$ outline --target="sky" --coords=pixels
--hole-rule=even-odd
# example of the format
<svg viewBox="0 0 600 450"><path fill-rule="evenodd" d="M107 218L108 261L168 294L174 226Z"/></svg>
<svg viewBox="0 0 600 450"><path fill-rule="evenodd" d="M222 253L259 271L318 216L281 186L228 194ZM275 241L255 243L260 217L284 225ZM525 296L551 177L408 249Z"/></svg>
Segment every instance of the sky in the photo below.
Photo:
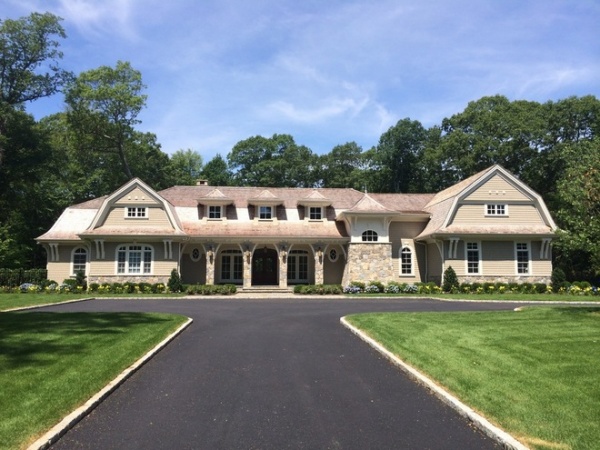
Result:
<svg viewBox="0 0 600 450"><path fill-rule="evenodd" d="M600 95L600 0L121 0L0 0L0 19L15 19L37 12L50 12L61 17L68 38L61 41L62 67L76 74L103 66L115 67L117 61L129 61L133 68L141 72L148 99L137 130L155 133L163 151L169 154L181 149L198 151L206 163L217 154L225 157L237 142L258 135L289 134L318 154L328 153L337 145L355 141L365 150L377 145L380 135L404 117L419 121L426 127L440 125L443 119L463 111L469 102L498 93L512 100L553 101L573 96ZM62 94L26 105L26 110L37 118L65 110Z"/></svg>

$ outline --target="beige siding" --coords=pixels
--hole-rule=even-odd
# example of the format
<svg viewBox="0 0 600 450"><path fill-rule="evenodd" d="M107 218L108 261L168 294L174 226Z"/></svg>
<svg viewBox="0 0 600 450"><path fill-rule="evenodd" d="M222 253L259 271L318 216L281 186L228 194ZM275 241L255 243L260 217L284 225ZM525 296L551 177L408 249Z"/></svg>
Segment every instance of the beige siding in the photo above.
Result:
<svg viewBox="0 0 600 450"><path fill-rule="evenodd" d="M501 175L497 174L464 199L466 200L471 201L500 202L531 200L532 199L522 191L502 177Z"/></svg>
<svg viewBox="0 0 600 450"><path fill-rule="evenodd" d="M391 222L389 230L390 241L392 242L392 260L395 273L399 282L413 283L422 281L424 276L422 260L423 256L419 259L418 245L412 240L426 227L426 222ZM405 275L401 274L401 263L400 254L401 250L406 243L413 251L413 275Z"/></svg>
<svg viewBox="0 0 600 450"><path fill-rule="evenodd" d="M85 244L81 243L80 244L68 245L60 244L58 248L59 252L59 261L54 262L49 260L47 264L48 275L48 279L56 282L60 284L66 279L74 277L71 273L72 267L72 253L75 248L82 247L88 251L88 262L90 258L89 250Z"/></svg>
<svg viewBox="0 0 600 450"><path fill-rule="evenodd" d="M508 204L508 216L485 216L485 203L480 204L463 204L458 206L454 217L451 223L471 223L476 222L480 224L544 224L542 217L534 205L516 204Z"/></svg>
<svg viewBox="0 0 600 450"><path fill-rule="evenodd" d="M173 247L173 259L167 260L164 259L164 242L159 242L151 243L141 242L138 245L149 245L154 249L153 258L153 266L151 275L156 276L169 276L172 269L177 268L178 254L178 247L174 242ZM105 245L105 253L106 259L95 259L95 253L90 265L90 275L98 277L103 276L108 276L117 275L117 268L116 261L117 257L116 250L120 243L107 243ZM137 276L144 276L144 274L140 274Z"/></svg>
<svg viewBox="0 0 600 450"><path fill-rule="evenodd" d="M136 206L140 205L144 206L149 205L159 205L159 203L145 192L139 188L136 188L131 191L123 196L114 203L118 205L123 205Z"/></svg>
<svg viewBox="0 0 600 450"><path fill-rule="evenodd" d="M126 218L126 207L114 207L108 214L103 225L109 226L144 227L172 227L166 213L162 208L149 207L147 213L148 217L136 219L134 218Z"/></svg>

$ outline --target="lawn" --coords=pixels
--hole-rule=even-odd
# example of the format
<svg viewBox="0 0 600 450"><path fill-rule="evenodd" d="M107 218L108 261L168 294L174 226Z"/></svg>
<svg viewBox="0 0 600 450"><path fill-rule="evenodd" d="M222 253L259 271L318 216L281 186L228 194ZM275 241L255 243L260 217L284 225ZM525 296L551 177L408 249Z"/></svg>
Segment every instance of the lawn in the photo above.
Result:
<svg viewBox="0 0 600 450"><path fill-rule="evenodd" d="M25 448L70 412L82 404L114 378L181 325L187 319L181 316L162 314L132 313L48 313L6 312L0 314L0 431L0 448L5 449Z"/></svg>
<svg viewBox="0 0 600 450"><path fill-rule="evenodd" d="M518 312L420 313L375 313L349 316L348 321L368 334L406 362L421 370L467 404L529 447L540 449L596 449L600 440L600 357L600 308L567 308L531 307Z"/></svg>

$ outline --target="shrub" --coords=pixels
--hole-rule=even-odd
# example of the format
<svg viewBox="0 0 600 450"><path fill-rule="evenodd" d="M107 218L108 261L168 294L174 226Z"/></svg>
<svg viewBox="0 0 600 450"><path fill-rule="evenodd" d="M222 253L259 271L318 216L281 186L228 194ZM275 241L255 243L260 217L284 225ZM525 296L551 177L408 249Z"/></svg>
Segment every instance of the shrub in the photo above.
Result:
<svg viewBox="0 0 600 450"><path fill-rule="evenodd" d="M384 292L385 289L384 284L378 281L371 281L366 287L367 290L370 286L374 286L377 288L377 292L381 293Z"/></svg>
<svg viewBox="0 0 600 450"><path fill-rule="evenodd" d="M458 278L454 269L450 265L444 272L442 290L445 292L452 292L458 290L459 284Z"/></svg>
<svg viewBox="0 0 600 450"><path fill-rule="evenodd" d="M304 286L306 286L307 285L303 285L299 284L294 286L293 291L295 294L299 294L303 293L302 291Z"/></svg>
<svg viewBox="0 0 600 450"><path fill-rule="evenodd" d="M533 285L532 292L533 292L541 294L547 292L547 285L544 283L536 283Z"/></svg>
<svg viewBox="0 0 600 450"><path fill-rule="evenodd" d="M365 287L364 292L367 293L380 293L379 287L377 285L371 284L369 284Z"/></svg>
<svg viewBox="0 0 600 450"><path fill-rule="evenodd" d="M362 292L362 290L359 286L353 285L351 283L351 285L344 287L343 292L347 294L357 294Z"/></svg>
<svg viewBox="0 0 600 450"><path fill-rule="evenodd" d="M92 292L97 292L100 286L100 284L98 283L90 283L89 286L89 290Z"/></svg>
<svg viewBox="0 0 600 450"><path fill-rule="evenodd" d="M560 268L557 267L552 270L551 277L551 283L552 289L554 292L558 292L559 290L563 285L563 283L567 281L565 272Z"/></svg>
<svg viewBox="0 0 600 450"><path fill-rule="evenodd" d="M459 289L461 293L471 293L472 289L472 287L471 283L465 282L461 284Z"/></svg>
<svg viewBox="0 0 600 450"><path fill-rule="evenodd" d="M182 292L183 288L181 278L177 270L178 269L172 269L170 277L167 284L169 291L174 293L181 292Z"/></svg>
<svg viewBox="0 0 600 450"><path fill-rule="evenodd" d="M385 288L385 293L396 294L400 293L402 290L400 284L396 282L390 282Z"/></svg>
<svg viewBox="0 0 600 450"><path fill-rule="evenodd" d="M366 286L364 282L356 281L352 281L351 283L350 281L350 286L354 286L360 288L362 292L363 290L364 292L365 286Z"/></svg>
<svg viewBox="0 0 600 450"><path fill-rule="evenodd" d="M522 283L519 288L521 293L527 294L535 292L533 290L534 288L532 284L530 283Z"/></svg>

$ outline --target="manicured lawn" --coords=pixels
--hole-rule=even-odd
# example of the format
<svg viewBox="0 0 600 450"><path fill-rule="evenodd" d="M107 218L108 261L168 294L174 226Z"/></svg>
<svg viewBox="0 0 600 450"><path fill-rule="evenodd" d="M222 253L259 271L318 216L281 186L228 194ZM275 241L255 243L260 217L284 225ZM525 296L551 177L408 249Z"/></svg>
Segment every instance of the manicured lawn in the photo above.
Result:
<svg viewBox="0 0 600 450"><path fill-rule="evenodd" d="M550 449L597 449L600 442L600 308L558 308L536 307L517 312L424 313L378 313L349 316L348 320L408 363L426 373L463 401L531 448Z"/></svg>
<svg viewBox="0 0 600 450"><path fill-rule="evenodd" d="M12 449L25 447L62 419L67 414L86 401L120 373L166 337L187 319L181 316L162 314L125 313L50 313L5 312L0 315L0 449Z"/></svg>
<svg viewBox="0 0 600 450"><path fill-rule="evenodd" d="M439 294L435 293L429 294L387 294L383 293L377 294L362 294L345 294L349 297L402 297L416 297L453 300L466 300L479 301L484 300L507 301L532 302L544 301L561 302L598 302L600 306L600 295L575 295L543 294L527 294L515 293L493 294Z"/></svg>

